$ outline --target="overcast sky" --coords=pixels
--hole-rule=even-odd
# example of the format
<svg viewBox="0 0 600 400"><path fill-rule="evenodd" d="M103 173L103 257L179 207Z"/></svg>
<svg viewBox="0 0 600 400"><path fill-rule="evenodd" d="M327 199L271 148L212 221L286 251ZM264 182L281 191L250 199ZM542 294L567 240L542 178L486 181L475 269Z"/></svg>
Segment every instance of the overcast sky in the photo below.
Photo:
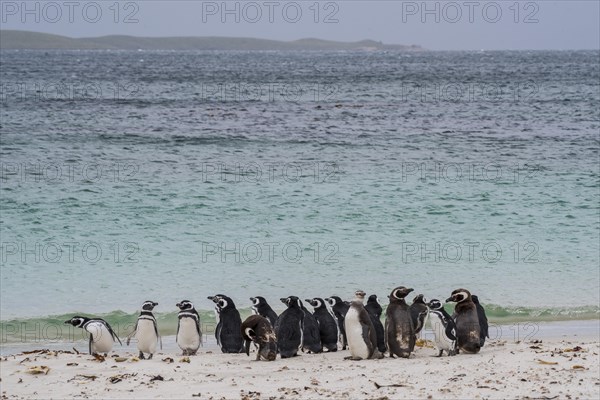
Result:
<svg viewBox="0 0 600 400"><path fill-rule="evenodd" d="M266 0L250 1L129 1L125 0L93 1L10 1L0 0L0 18L2 29L28 30L77 37L83 37L119 34L142 36L229 36L292 40L309 37L343 41L355 41L366 39L398 44L418 44L431 50L560 49L600 49L600 1L519 1L515 0L479 1L379 1L301 1Z"/></svg>

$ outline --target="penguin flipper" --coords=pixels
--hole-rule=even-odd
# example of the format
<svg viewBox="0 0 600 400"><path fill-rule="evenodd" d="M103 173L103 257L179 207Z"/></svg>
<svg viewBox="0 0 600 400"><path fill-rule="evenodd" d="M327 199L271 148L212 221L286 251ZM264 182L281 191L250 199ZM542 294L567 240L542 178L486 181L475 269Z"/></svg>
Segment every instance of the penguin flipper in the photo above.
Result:
<svg viewBox="0 0 600 400"><path fill-rule="evenodd" d="M104 323L106 327L110 333L114 341L115 338L121 345L122 347L122 343L120 339L116 334L108 322L102 320Z"/></svg>
<svg viewBox="0 0 600 400"><path fill-rule="evenodd" d="M136 333L139 321L140 320L136 321L136 325L135 325L134 329L127 337L126 345L129 346L131 338L132 338L135 333Z"/></svg>
<svg viewBox="0 0 600 400"><path fill-rule="evenodd" d="M445 333L448 338L453 341L456 341L457 339L455 335L455 331L454 327L449 324L448 324L445 330Z"/></svg>
<svg viewBox="0 0 600 400"><path fill-rule="evenodd" d="M299 323L300 337L300 347L303 352L304 350L304 319L303 316Z"/></svg>
<svg viewBox="0 0 600 400"><path fill-rule="evenodd" d="M199 336L199 341L201 345L203 345L201 328L200 327L200 317L197 311L194 309L195 314L197 318L195 320L196 329Z"/></svg>
<svg viewBox="0 0 600 400"><path fill-rule="evenodd" d="M246 352L247 356L249 356L250 348L250 340L247 339L243 340L245 341L245 354Z"/></svg>
<svg viewBox="0 0 600 400"><path fill-rule="evenodd" d="M363 338L366 338L368 347L369 347L369 354L370 352L369 358L371 358L376 350L377 350L377 343L376 334L374 330L370 326L366 324L362 324L362 334Z"/></svg>
<svg viewBox="0 0 600 400"><path fill-rule="evenodd" d="M480 336L482 339L486 337L489 338L489 334L488 329L489 331L487 316L486 316L484 308L480 304L476 304L476 308L481 331Z"/></svg>
<svg viewBox="0 0 600 400"><path fill-rule="evenodd" d="M153 321L153 322L155 333L159 341L160 345L160 349L162 350L162 339L158 331L156 320ZM137 328L137 323L136 325L136 330Z"/></svg>
<svg viewBox="0 0 600 400"><path fill-rule="evenodd" d="M457 342L456 332L457 332L456 324L453 319L449 318L446 322L445 332L447 337L451 340L455 342Z"/></svg>
<svg viewBox="0 0 600 400"><path fill-rule="evenodd" d="M391 356L391 353L388 341L389 324L389 320L386 316L384 330L384 343L386 348L390 353Z"/></svg>
<svg viewBox="0 0 600 400"><path fill-rule="evenodd" d="M218 323L215 331L215 335L217 342L218 346L221 347L221 337L222 323L220 320L219 323Z"/></svg>

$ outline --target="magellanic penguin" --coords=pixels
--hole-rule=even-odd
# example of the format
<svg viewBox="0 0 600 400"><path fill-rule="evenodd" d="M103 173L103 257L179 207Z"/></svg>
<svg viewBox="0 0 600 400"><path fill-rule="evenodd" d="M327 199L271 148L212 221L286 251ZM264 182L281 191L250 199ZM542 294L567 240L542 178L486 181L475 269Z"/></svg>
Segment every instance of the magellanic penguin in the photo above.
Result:
<svg viewBox="0 0 600 400"><path fill-rule="evenodd" d="M355 299L352 301L344 319L345 329L348 341L348 345L351 355L344 359L356 360L382 358L383 356L377 347L377 339L376 332L369 314L364 306L365 291L359 290L355 292Z"/></svg>
<svg viewBox="0 0 600 400"><path fill-rule="evenodd" d="M413 301L409 308L411 316L413 322L414 332L417 336L424 326L428 311L427 305L423 294L418 294L413 300Z"/></svg>
<svg viewBox="0 0 600 400"><path fill-rule="evenodd" d="M255 297L251 297L249 301L252 301L252 309L255 314L260 315L268 319L268 320L274 328L276 321L278 317L277 313L273 310L264 297L260 296Z"/></svg>
<svg viewBox="0 0 600 400"><path fill-rule="evenodd" d="M454 312L455 316L457 344L459 349L467 353L479 353L481 346L480 342L481 338L481 329L476 306L472 299L469 291L461 288L453 291L451 296L445 301L457 303Z"/></svg>
<svg viewBox="0 0 600 400"><path fill-rule="evenodd" d="M149 355L148 359L152 359L153 355L156 351L157 345L160 341L160 347L162 350L162 341L158 332L157 323L155 318L152 312L154 308L158 303L151 301L145 301L142 306L142 310L136 322L134 330L128 335L126 344L129 345L131 339L135 334L135 338L137 341L137 347L139 351L139 359L145 359L144 353L148 353Z"/></svg>
<svg viewBox="0 0 600 400"><path fill-rule="evenodd" d="M200 327L200 318L191 301L184 300L176 304L176 305L180 310L178 314L178 324L176 336L176 342L182 350L184 356L191 355L195 355L202 342L202 335Z"/></svg>
<svg viewBox="0 0 600 400"><path fill-rule="evenodd" d="M321 341L319 326L317 321L315 317L304 305L300 300L300 305L304 314L303 323L303 329L301 349L303 352L307 351L310 353L321 353L323 349Z"/></svg>
<svg viewBox="0 0 600 400"><path fill-rule="evenodd" d="M305 299L314 309L314 313L313 314L317 321L319 329L321 342L324 348L326 348L329 352L333 352L337 351L337 345L339 333L337 323L332 311L328 307L326 302L321 298Z"/></svg>
<svg viewBox="0 0 600 400"><path fill-rule="evenodd" d="M456 347L457 343L456 334L456 326L454 321L444 308L441 302L436 299L432 299L427 305L429 309L429 319L434 335L434 341L437 351L440 358L445 350L450 357L456 355Z"/></svg>
<svg viewBox="0 0 600 400"><path fill-rule="evenodd" d="M382 354L386 352L385 337L385 333L383 325L381 321L382 307L379 302L377 295L373 294L369 296L365 308L370 315L373 324L376 332L377 338L377 345L378 349Z"/></svg>
<svg viewBox="0 0 600 400"><path fill-rule="evenodd" d="M488 320L485 311L483 307L479 302L477 295L472 295L471 297L476 306L477 310L480 327L480 347L484 346L486 338L489 338L489 331Z"/></svg>
<svg viewBox="0 0 600 400"><path fill-rule="evenodd" d="M217 342L223 353L240 353L244 352L244 345L241 333L241 319L240 314L235 305L232 299L225 295L219 294L211 296L207 298L215 303L215 313L218 320L217 326L215 331L215 335Z"/></svg>
<svg viewBox="0 0 600 400"><path fill-rule="evenodd" d="M391 357L395 356L405 358L409 358L414 349L415 343L415 339L414 328L409 307L405 302L405 298L413 289L401 286L392 290L389 296L390 302L386 311L385 329L386 335L386 344Z"/></svg>
<svg viewBox="0 0 600 400"><path fill-rule="evenodd" d="M342 350L346 350L347 346L347 336L345 330L345 326L344 322L345 316L350 306L350 303L346 301L342 301L340 297L336 296L332 296L325 299L329 304L336 318L341 337L341 344Z"/></svg>
<svg viewBox="0 0 600 400"><path fill-rule="evenodd" d="M296 357L303 340L303 327L304 313L302 309L301 300L295 296L288 297L279 299L288 307L279 316L276 322L275 331L278 345L278 349L282 358Z"/></svg>
<svg viewBox="0 0 600 400"><path fill-rule="evenodd" d="M106 321L100 318L91 318L79 316L75 316L65 322L65 324L70 324L75 327L82 328L90 334L89 341L89 354L107 353L111 351L113 347L113 342L116 340L122 345L120 340L111 327Z"/></svg>
<svg viewBox="0 0 600 400"><path fill-rule="evenodd" d="M276 359L277 351L277 343L275 334L272 326L268 319L259 315L251 315L242 323L241 330L242 336L245 342L245 352L249 357L250 343L254 342L258 349L256 357L256 361L259 361L261 358L267 361L273 361Z"/></svg>

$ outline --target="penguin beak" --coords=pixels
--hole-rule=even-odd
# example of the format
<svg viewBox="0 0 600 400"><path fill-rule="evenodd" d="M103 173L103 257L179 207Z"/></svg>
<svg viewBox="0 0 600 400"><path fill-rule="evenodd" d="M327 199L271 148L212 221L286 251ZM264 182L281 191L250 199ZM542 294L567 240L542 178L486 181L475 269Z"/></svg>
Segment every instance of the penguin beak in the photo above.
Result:
<svg viewBox="0 0 600 400"><path fill-rule="evenodd" d="M178 303L177 302L176 307L180 308L180 303Z"/></svg>
<svg viewBox="0 0 600 400"><path fill-rule="evenodd" d="M70 324L71 322L72 321L68 320L63 323L65 324Z"/></svg>
<svg viewBox="0 0 600 400"><path fill-rule="evenodd" d="M214 301L214 296L209 296L206 298L212 301Z"/></svg>
<svg viewBox="0 0 600 400"><path fill-rule="evenodd" d="M157 306L159 304L155 302L154 301L153 306Z"/></svg>
<svg viewBox="0 0 600 400"><path fill-rule="evenodd" d="M285 304L287 304L286 301L288 299L284 298L280 298L280 301Z"/></svg>
<svg viewBox="0 0 600 400"><path fill-rule="evenodd" d="M453 297L450 297L446 299L445 302L453 302L453 300L454 302Z"/></svg>
<svg viewBox="0 0 600 400"><path fill-rule="evenodd" d="M412 288L408 288L407 291L407 293L409 293L415 290Z"/></svg>
<svg viewBox="0 0 600 400"><path fill-rule="evenodd" d="M254 302L255 298L253 297L248 298L250 299L250 301Z"/></svg>
<svg viewBox="0 0 600 400"><path fill-rule="evenodd" d="M312 300L310 299L305 299L306 302L312 305Z"/></svg>

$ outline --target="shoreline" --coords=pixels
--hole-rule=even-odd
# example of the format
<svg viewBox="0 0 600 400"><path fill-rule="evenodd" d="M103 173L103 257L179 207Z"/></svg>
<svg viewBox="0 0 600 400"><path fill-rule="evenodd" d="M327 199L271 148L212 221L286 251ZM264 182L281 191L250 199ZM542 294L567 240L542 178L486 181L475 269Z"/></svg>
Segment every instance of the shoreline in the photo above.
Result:
<svg viewBox="0 0 600 400"><path fill-rule="evenodd" d="M333 353L305 354L289 359L277 358L274 362L254 361L254 354L223 354L217 349L201 348L197 356L182 357L180 351L173 353L161 351L151 360L137 360L136 353L119 348L101 362L86 354L76 354L71 351L45 351L0 357L3 399L29 398L50 399L54 398L117 399L141 398L260 399L295 399L334 398L338 399L455 398L574 398L596 398L600 392L600 342L597 336L570 336L561 338L514 342L498 339L487 341L481 352L474 355L460 354L453 357L432 357L437 351L428 347L417 347L410 359L393 359L349 361L343 359L349 351L338 351ZM36 366L39 374L30 373Z"/></svg>

